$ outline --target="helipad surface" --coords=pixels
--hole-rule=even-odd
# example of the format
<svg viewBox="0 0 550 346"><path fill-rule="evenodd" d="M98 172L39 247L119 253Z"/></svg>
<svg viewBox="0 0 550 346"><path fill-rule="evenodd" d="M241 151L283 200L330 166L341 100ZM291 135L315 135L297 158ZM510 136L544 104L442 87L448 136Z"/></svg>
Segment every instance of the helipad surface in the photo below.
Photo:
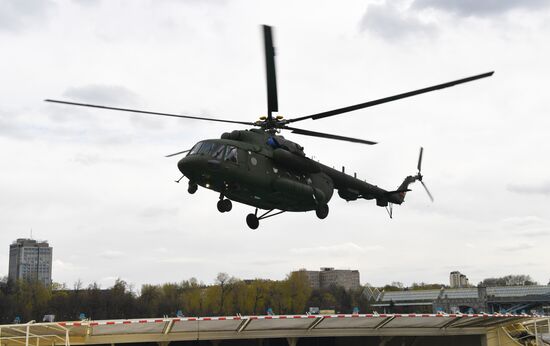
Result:
<svg viewBox="0 0 550 346"><path fill-rule="evenodd" d="M76 345L125 343L134 342L164 342L190 340L207 340L304 337L348 336L388 336L397 335L402 336L413 335L430 336L463 335L485 335L491 330L508 324L531 320L532 316L524 315L452 314L340 314L336 315L294 315L260 316L192 317L152 319L85 321L0 325L0 346Z"/></svg>

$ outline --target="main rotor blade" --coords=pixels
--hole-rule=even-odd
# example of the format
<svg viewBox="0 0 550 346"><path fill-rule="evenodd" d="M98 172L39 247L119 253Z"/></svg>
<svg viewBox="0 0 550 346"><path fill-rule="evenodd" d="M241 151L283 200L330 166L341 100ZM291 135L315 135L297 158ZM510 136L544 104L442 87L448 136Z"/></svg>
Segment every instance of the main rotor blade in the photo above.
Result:
<svg viewBox="0 0 550 346"><path fill-rule="evenodd" d="M192 150L190 149L182 151L176 153L170 154L165 156L166 158L171 157L185 153L189 152L190 151Z"/></svg>
<svg viewBox="0 0 550 346"><path fill-rule="evenodd" d="M290 127L285 126L283 129L291 130L293 133L310 136L339 140L357 143L372 145L377 144L377 142L369 141L361 139L354 138L336 135L324 133L317 132Z"/></svg>
<svg viewBox="0 0 550 346"><path fill-rule="evenodd" d="M363 103L328 111L306 116L287 120L287 123L289 123L309 119L315 120L340 114L365 108L381 104L390 102L409 97L433 91L450 87L456 85L473 81L479 79L488 77L493 75L494 71L489 72L457 80L445 83L408 92L399 94L392 96L370 101Z"/></svg>
<svg viewBox="0 0 550 346"><path fill-rule="evenodd" d="M216 122L231 123L247 125L251 125L254 126L255 124L251 122L247 122L228 120L212 118L202 117L190 116L175 114L156 112L140 110L124 108L113 107L90 104L79 103L66 101L48 99L43 100L49 102L70 105L87 107L103 109L109 110L113 110L129 112L144 114L174 117L190 119L212 121Z"/></svg>
<svg viewBox="0 0 550 346"><path fill-rule="evenodd" d="M419 173L421 170L422 159L423 153L423 147L421 147L420 150L418 162L417 167Z"/></svg>
<svg viewBox="0 0 550 346"><path fill-rule="evenodd" d="M278 112L278 105L277 88L276 81L275 58L275 50L273 46L272 30L271 26L263 25L264 47L266 67L267 98L268 105L267 109L268 113L267 115L269 123L272 119L272 112Z"/></svg>
<svg viewBox="0 0 550 346"><path fill-rule="evenodd" d="M434 202L434 199L432 195L427 187L424 182L420 180L421 183L428 195L431 201Z"/></svg>

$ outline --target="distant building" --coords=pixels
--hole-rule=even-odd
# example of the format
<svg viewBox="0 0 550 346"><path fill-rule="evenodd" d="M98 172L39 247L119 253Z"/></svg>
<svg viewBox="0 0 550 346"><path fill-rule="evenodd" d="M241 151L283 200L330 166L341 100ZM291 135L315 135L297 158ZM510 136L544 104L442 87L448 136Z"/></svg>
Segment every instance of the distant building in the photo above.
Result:
<svg viewBox="0 0 550 346"><path fill-rule="evenodd" d="M534 285L530 286L505 286L458 288L448 288L421 290L408 290L383 292L377 297L373 297L372 307L378 311L398 313L435 313L439 312L456 313L477 313L481 312L490 313L531 313L535 311L540 315L548 313L550 304L550 286ZM366 288L364 293L367 298L370 293Z"/></svg>
<svg viewBox="0 0 550 346"><path fill-rule="evenodd" d="M342 270L329 267L324 267L317 271L302 270L306 275L313 289L326 289L333 285L344 287L346 290L360 288L360 278L358 270Z"/></svg>
<svg viewBox="0 0 550 346"><path fill-rule="evenodd" d="M306 275L310 284L310 286L314 289L320 289L321 285L320 276L320 272L318 271L312 271L302 270Z"/></svg>
<svg viewBox="0 0 550 346"><path fill-rule="evenodd" d="M17 280L38 281L49 286L52 282L51 276L52 272L52 258L53 250L46 241L39 242L32 239L28 239L20 238L10 245L9 268L8 279L13 281Z"/></svg>
<svg viewBox="0 0 550 346"><path fill-rule="evenodd" d="M467 277L463 274L462 274L458 271L454 271L450 273L450 287L453 288L460 288L469 287L469 281Z"/></svg>

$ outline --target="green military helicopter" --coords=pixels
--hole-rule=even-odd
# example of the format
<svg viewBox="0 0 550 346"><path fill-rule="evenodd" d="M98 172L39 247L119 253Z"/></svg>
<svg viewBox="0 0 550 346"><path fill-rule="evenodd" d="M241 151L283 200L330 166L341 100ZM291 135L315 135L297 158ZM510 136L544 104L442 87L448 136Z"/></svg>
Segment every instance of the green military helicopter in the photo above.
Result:
<svg viewBox="0 0 550 346"><path fill-rule="evenodd" d="M288 119L273 115L278 109L274 51L271 27L263 25L267 82L267 116L253 122L220 119L138 110L47 99L47 102L145 114L246 125L254 128L223 133L220 139L202 140L190 149L169 155L167 157L188 153L178 163L178 168L183 175L177 182L186 176L189 180L188 192L193 195L200 186L220 193L217 209L221 212L229 212L232 208L232 200L255 207L255 212L247 215L246 222L251 229L257 229L261 220L289 211L294 212L314 211L319 219L325 219L329 213L328 203L336 189L341 199L352 201L359 199L376 200L376 206L385 207L392 218L392 204L402 204L412 182L420 181L432 202L433 197L422 180L421 168L423 151L421 147L416 175L407 176L397 190L385 190L346 173L344 168L340 171L306 157L302 146L279 135L282 129L297 134L372 145L377 142L296 128L289 124L309 119L317 120L445 88L491 76L494 72L485 73L425 88L325 112Z"/></svg>

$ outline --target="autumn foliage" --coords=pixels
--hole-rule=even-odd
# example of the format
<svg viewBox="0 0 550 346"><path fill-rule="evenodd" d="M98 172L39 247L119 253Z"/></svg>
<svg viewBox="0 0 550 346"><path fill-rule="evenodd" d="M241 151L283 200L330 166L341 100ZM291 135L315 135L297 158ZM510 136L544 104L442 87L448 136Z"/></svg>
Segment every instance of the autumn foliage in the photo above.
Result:
<svg viewBox="0 0 550 346"><path fill-rule="evenodd" d="M0 290L0 323L12 323L17 315L23 323L30 320L41 321L45 314L55 314L57 320L76 320L82 314L91 319L108 319L175 316L180 313L186 316L245 315L255 315L266 314L269 308L275 314L303 314L312 306L350 313L354 306L364 306L367 302L361 301L361 291L353 292L337 287L322 291L311 289L304 272L292 272L285 280L275 281L259 279L251 280L241 280L224 273L218 274L213 285L206 285L193 278L177 283L167 283L160 285L143 285L138 291L119 278L112 287L104 289L95 283L85 287L79 281L70 289L62 285L44 286L37 282L25 282L9 283Z"/></svg>

